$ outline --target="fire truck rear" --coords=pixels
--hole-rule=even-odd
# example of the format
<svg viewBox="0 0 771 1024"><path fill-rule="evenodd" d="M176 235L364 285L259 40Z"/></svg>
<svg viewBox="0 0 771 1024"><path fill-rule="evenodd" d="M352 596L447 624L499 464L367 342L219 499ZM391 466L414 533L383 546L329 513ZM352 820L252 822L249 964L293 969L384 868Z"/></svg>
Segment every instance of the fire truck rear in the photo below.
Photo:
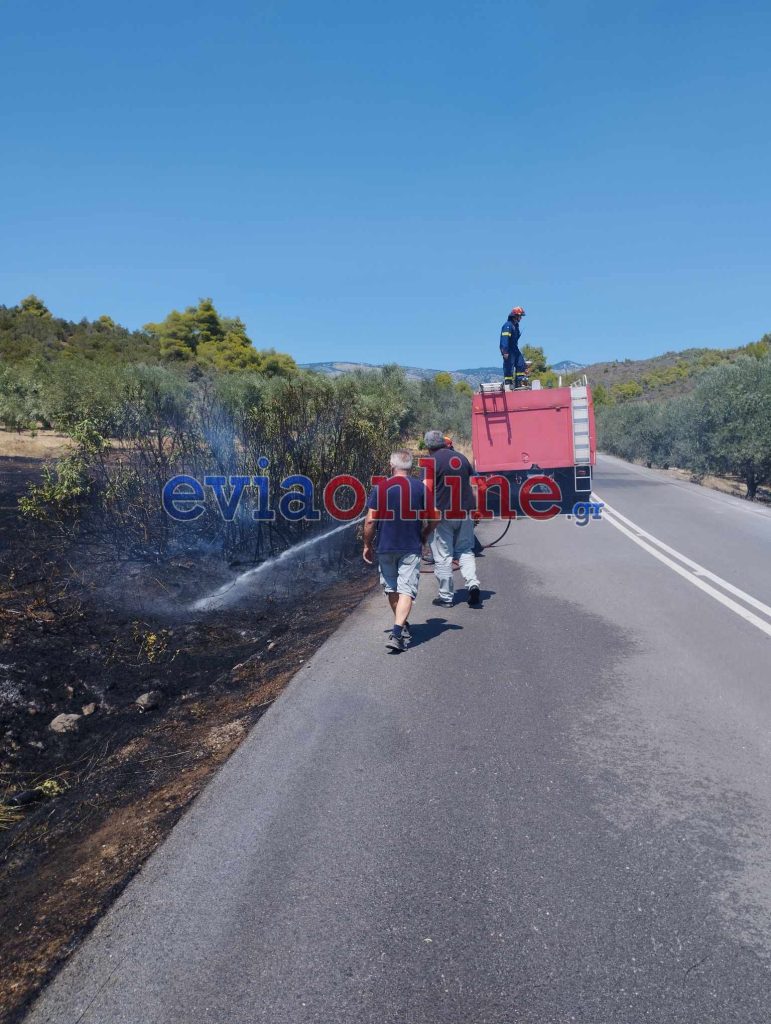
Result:
<svg viewBox="0 0 771 1024"><path fill-rule="evenodd" d="M562 514L570 514L576 503L590 500L592 488L592 469L596 460L596 438L593 403L590 389L585 376L570 385L546 389L534 382L532 389L507 390L501 383L482 384L472 403L472 444L476 474L481 475L504 475L511 483L511 507L522 513L519 497L521 488L532 477L547 477L557 484L560 496L556 500Z"/></svg>

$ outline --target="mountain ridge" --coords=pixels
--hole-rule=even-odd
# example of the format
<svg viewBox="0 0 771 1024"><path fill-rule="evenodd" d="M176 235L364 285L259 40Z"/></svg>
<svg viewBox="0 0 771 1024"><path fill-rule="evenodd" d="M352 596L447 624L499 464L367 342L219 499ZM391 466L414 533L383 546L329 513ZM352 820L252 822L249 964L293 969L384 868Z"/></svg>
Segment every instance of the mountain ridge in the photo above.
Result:
<svg viewBox="0 0 771 1024"><path fill-rule="evenodd" d="M445 370L399 365L409 380L429 380L439 373L449 373L454 382L464 381L475 387L484 382L502 378L502 365L484 366L451 370ZM339 360L341 361L324 361L298 364L303 369L332 376L361 371L381 370L383 364L373 364ZM558 374L574 372L582 368L582 364L576 363L569 360L564 360L551 368Z"/></svg>
<svg viewBox="0 0 771 1024"><path fill-rule="evenodd" d="M749 356L760 358L771 352L771 332L754 342L731 348L690 347L680 350L670 350L651 357L636 359L625 358L584 364L569 360L563 360L548 367L555 374L563 377L563 383L569 383L573 374L583 372L594 389L596 402L650 398L670 398L692 389L702 373L717 366L730 364L739 358ZM502 366L495 365L446 371L415 367L401 367L409 380L430 380L439 372L449 373L454 382L465 381L475 389L484 381L502 380ZM302 368L333 375L360 370L377 370L379 366L373 364L332 361L300 364Z"/></svg>

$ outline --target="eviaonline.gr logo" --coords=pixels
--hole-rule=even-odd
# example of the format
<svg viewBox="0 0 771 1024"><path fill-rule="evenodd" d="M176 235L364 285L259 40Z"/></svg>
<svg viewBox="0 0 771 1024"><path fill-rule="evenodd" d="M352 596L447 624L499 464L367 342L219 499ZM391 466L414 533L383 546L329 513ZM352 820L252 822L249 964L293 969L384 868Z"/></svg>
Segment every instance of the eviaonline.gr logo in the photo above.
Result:
<svg viewBox="0 0 771 1024"><path fill-rule="evenodd" d="M586 526L592 520L601 520L601 511L605 503L594 501L577 501L573 506L570 515L574 517L577 526Z"/></svg>
<svg viewBox="0 0 771 1024"><path fill-rule="evenodd" d="M435 506L435 464L432 458L420 458L418 463L422 470L426 491L424 507L413 509L408 477L373 475L367 485L351 474L337 474L321 488L321 509L317 503L317 487L307 475L289 474L278 483L281 494L276 494L268 475L231 475L207 474L201 479L184 473L168 479L162 490L162 506L167 515L177 523L190 523L200 518L212 500L225 522L232 522L241 508L248 503L252 520L271 523L279 516L290 522L322 520L322 510L335 520L346 523L360 518L367 509L369 496L374 492L375 497L369 504L376 519L393 519L396 513L387 507L385 491L396 485L400 490L400 516L405 519L436 518L439 514ZM515 495L510 479L504 474L471 476L476 504L470 511L462 508L462 476L450 473L442 479L449 492L450 503L443 513L446 519L465 519L469 514L476 520L492 519L497 515L504 519L516 519L519 509L526 517L539 521L549 520L562 513L573 514L577 525L586 525L591 518L599 519L601 504L580 500L567 508L563 508L563 496L558 482L546 475L532 475L522 482ZM269 461L262 456L257 463L263 473L268 467ZM491 492L495 499L496 512L489 507ZM460 469L460 460L450 463L451 469Z"/></svg>

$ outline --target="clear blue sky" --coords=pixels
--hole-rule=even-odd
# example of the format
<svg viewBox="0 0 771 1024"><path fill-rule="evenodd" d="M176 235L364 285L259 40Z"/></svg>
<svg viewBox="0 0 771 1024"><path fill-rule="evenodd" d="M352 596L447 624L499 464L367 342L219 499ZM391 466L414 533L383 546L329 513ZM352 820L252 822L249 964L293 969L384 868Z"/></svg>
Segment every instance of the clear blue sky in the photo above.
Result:
<svg viewBox="0 0 771 1024"><path fill-rule="evenodd" d="M0 302L10 305L34 291L59 315L75 319L107 313L133 328L210 294L222 313L243 317L257 346L276 345L301 361L343 359L455 368L497 363L497 330L513 303L527 308L524 340L544 345L551 360L640 357L687 345L742 345L771 329L771 10L767 2L502 2L242 2L0 0L0 86L2 90L0 184Z"/></svg>

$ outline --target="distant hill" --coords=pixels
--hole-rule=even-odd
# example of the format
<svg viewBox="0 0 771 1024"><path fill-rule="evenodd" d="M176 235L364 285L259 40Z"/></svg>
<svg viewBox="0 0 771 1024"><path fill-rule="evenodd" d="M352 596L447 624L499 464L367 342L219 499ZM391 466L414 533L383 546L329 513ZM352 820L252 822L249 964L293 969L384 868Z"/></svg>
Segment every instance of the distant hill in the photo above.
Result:
<svg viewBox="0 0 771 1024"><path fill-rule="evenodd" d="M467 381L472 387L476 387L480 382L501 379L503 370L501 366L442 371L437 369L402 366L401 368L408 379L415 380L432 379L438 372L449 372L454 381ZM380 365L373 364L338 361L299 364L301 368L332 376L338 376L345 373L381 369Z"/></svg>
<svg viewBox="0 0 771 1024"><path fill-rule="evenodd" d="M569 360L564 360L551 366L551 369L558 374L565 374L575 372L583 369L585 365Z"/></svg>
<svg viewBox="0 0 771 1024"><path fill-rule="evenodd" d="M597 388L603 388L609 398L630 399L668 398L690 391L695 385L700 374L713 367L734 362L740 357L751 355L759 357L771 352L771 334L766 334L760 340L741 347L727 349L691 348L677 352L671 351L655 357L639 360L617 360L592 364L582 367L597 396Z"/></svg>
<svg viewBox="0 0 771 1024"><path fill-rule="evenodd" d="M438 372L449 372L454 381L465 381L476 389L480 383L502 379L502 365L495 365L446 371L408 366L402 366L407 378L413 380L432 379ZM345 373L379 369L380 366L372 364L337 361L300 364L301 368L333 376L338 376ZM582 368L581 364L566 360L552 368L557 374L572 373Z"/></svg>
<svg viewBox="0 0 771 1024"><path fill-rule="evenodd" d="M672 351L651 358L638 360L614 360L586 365L570 360L564 360L550 367L553 372L563 377L563 382L567 383L580 371L586 374L598 400L664 399L692 390L701 372L724 363L730 363L745 355L761 356L771 350L771 334L767 334L758 341L741 347L727 349L691 348L678 352ZM466 380L475 390L481 382L502 379L502 367L497 365L447 371L455 381ZM335 376L358 370L371 370L380 368L372 364L347 362L321 362L301 365L306 369ZM432 379L440 370L405 366L404 370L408 378L413 380Z"/></svg>
<svg viewBox="0 0 771 1024"><path fill-rule="evenodd" d="M346 373L377 370L382 368L381 364L372 364L361 362L330 361L328 362L316 362L299 364L301 369L336 377ZM418 380L430 378L441 371L407 366L401 366L408 379Z"/></svg>

